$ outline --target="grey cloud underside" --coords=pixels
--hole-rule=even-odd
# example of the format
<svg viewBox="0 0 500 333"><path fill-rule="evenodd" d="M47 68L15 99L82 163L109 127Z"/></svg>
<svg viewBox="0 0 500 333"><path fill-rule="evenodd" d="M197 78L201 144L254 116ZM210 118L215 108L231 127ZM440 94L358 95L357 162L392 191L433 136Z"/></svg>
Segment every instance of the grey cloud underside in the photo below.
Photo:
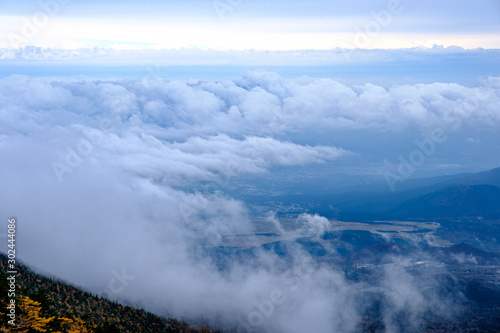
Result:
<svg viewBox="0 0 500 333"><path fill-rule="evenodd" d="M361 143L365 132L398 135L410 131L424 131L438 127L448 131L490 131L494 137L500 124L500 80L491 77L477 87L466 87L455 84L426 84L385 88L373 85L347 86L331 80L303 78L284 80L275 73L253 70L237 80L220 82L149 80L111 80L43 79L15 76L0 80L0 152L3 159L0 180L5 190L0 196L3 214L16 214L19 221L18 239L21 258L61 277L117 298L124 298L152 310L189 319L204 317L220 319L236 326L235 318L245 318L277 290L287 296L259 330L296 332L313 329L319 332L354 331L359 320L357 291L367 287L347 280L335 267L309 264L309 257L298 248L292 250L295 267L285 271L280 258L261 251L247 262L235 264L223 273L217 270L209 258L192 255L199 246L215 246L223 235L252 233L253 229L246 203L218 192L207 193L195 190L198 181L211 181L223 188L231 177L269 172L276 166L286 167L316 163L334 163L361 153L336 143L335 133L349 133ZM391 290L392 310L385 315L389 326L399 310L411 302L417 327L419 314L428 311L445 311L439 306L420 295L418 284L400 272L387 271L389 284L406 283ZM109 293L109 282L113 277L112 270L123 270L134 277L119 294ZM326 218L303 214L300 218L309 233L320 235L325 228ZM310 143L315 135L325 137L322 144ZM455 129L457 116L466 124ZM426 283L433 285L432 276L425 276ZM182 189L187 182L194 190Z"/></svg>

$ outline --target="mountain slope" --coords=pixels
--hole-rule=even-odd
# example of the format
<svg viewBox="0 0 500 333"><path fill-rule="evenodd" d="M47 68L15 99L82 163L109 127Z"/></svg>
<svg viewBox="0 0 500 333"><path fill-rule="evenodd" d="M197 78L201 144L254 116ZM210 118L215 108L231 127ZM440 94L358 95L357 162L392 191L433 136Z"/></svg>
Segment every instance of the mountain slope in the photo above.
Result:
<svg viewBox="0 0 500 333"><path fill-rule="evenodd" d="M493 169L477 173L469 174L456 175L445 181L439 183L439 185L450 185L454 184L471 185L478 185L485 184L500 187L500 167Z"/></svg>
<svg viewBox="0 0 500 333"><path fill-rule="evenodd" d="M35 273L25 266L17 262L16 291L16 303L19 307L16 312L17 316L27 315L21 308L30 304L31 308L39 309L39 314L37 320L47 322L46 330L51 331L57 331L72 332L65 322L79 323L78 329L74 332L89 332L101 333L134 332L161 333L180 332L184 333L193 332L213 332L207 328L186 324L177 320L164 318L145 311L132 308L80 290L68 284L45 277ZM5 289L6 278L5 273L7 258L4 253L0 253L0 276L2 284L0 288L2 304L9 301ZM0 324L0 332L9 327L5 319L7 315L3 314Z"/></svg>
<svg viewBox="0 0 500 333"><path fill-rule="evenodd" d="M392 192L385 186L385 190L381 190L384 186L381 186L376 190L368 185L364 192L343 193L343 195L331 196L330 201L335 206L341 210L339 219L348 220L356 220L358 216L363 220L363 216L369 220L371 215L376 219L391 218L384 213L399 204L416 197L434 192L455 185L490 185L500 187L500 168L497 168L477 173L464 173L451 175L432 177L408 179L396 185L396 191Z"/></svg>
<svg viewBox="0 0 500 333"><path fill-rule="evenodd" d="M422 195L406 201L398 205L388 213L394 218L432 218L449 217L472 216L500 216L500 188L492 185L453 185L428 194Z"/></svg>

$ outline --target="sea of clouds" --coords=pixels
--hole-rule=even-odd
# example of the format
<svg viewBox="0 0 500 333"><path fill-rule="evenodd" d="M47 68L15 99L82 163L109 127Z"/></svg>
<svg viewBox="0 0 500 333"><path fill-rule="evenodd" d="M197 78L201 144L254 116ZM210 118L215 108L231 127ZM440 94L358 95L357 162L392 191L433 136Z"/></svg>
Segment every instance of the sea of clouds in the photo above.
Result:
<svg viewBox="0 0 500 333"><path fill-rule="evenodd" d="M2 218L14 216L18 219L17 244L19 258L43 271L116 299L122 299L158 313L189 320L205 319L211 324L239 327L241 331L303 332L354 332L360 319L360 289L372 287L349 281L338 268L314 263L299 247L291 247L293 266L288 266L278 256L262 250L248 262L236 263L222 273L207 256L193 255L194 248L219 245L224 235L253 233L254 228L246 203L217 191L197 191L197 184L210 181L222 189L233 176L267 174L273 167L304 166L321 163L330 164L367 153L356 149L369 138L381 138L374 153L382 161L390 149L386 138L400 138L408 143L409 154L415 139L439 129L454 142L475 145L467 148L485 159L491 158L492 143L497 142L500 124L500 78L490 77L473 87L445 83L402 85L386 88L372 84L347 86L333 80L304 77L286 80L275 73L256 70L247 72L239 79L222 81L174 80L147 78L139 80L100 80L65 78L37 78L15 75L0 79L0 153L2 164L0 173ZM383 317L388 331L398 331L395 322L399 312L410 309L415 330L419 327L422 315L428 311L448 315L454 300L422 295L423 285L438 285L432 274L417 280L398 268L390 268L380 288L386 290L390 303ZM307 214L300 217L312 235L321 236L328 221L321 217ZM445 162L466 163L461 154L451 151Z"/></svg>

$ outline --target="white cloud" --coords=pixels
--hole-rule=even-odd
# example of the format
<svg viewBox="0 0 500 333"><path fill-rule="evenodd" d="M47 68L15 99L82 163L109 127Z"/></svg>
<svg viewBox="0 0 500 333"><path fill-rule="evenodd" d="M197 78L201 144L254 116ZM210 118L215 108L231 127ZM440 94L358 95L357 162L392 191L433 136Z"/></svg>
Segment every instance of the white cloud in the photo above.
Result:
<svg viewBox="0 0 500 333"><path fill-rule="evenodd" d="M498 61L499 51L498 47L483 48L474 46L468 47L461 47L451 42L444 44L437 41L425 41L408 45L393 46L389 49L365 49L359 48L355 45L334 45L333 42L323 50L293 48L288 50L269 50L249 49L237 50L224 48L195 46L191 45L182 47L154 46L139 48L122 46L118 49L108 46L69 45L65 47L41 45L30 45L15 47L7 43L0 43L0 60L15 60L22 64L35 64L39 62L44 65L46 61L59 60L58 64L77 65L136 65L143 66L147 64L153 66L188 65L213 65L280 66L286 65L293 66L301 65L306 66L345 65L379 63L392 63L402 61L420 61L420 67L425 61L434 62L438 59L446 62L451 59L478 60L494 65ZM350 42L354 36L344 37L343 41ZM471 61L469 65L474 67L478 64Z"/></svg>

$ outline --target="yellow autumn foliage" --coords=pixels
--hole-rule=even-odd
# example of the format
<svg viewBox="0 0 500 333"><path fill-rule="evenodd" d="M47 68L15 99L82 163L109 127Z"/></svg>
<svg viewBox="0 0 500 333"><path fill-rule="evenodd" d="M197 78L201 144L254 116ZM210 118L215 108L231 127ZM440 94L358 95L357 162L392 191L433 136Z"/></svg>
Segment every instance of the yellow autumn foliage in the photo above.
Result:
<svg viewBox="0 0 500 333"><path fill-rule="evenodd" d="M78 318L74 319L64 318L59 318L62 322L65 327L65 331L63 332L70 333L92 333L92 331L88 329L85 325L85 323L82 319Z"/></svg>
<svg viewBox="0 0 500 333"><path fill-rule="evenodd" d="M54 317L44 317L40 315L42 308L41 303L33 300L27 296L24 296L19 304L19 311L17 319L17 323L16 327L11 330L14 332L19 332L26 333L30 331L45 332L47 331L47 325L56 318Z"/></svg>

